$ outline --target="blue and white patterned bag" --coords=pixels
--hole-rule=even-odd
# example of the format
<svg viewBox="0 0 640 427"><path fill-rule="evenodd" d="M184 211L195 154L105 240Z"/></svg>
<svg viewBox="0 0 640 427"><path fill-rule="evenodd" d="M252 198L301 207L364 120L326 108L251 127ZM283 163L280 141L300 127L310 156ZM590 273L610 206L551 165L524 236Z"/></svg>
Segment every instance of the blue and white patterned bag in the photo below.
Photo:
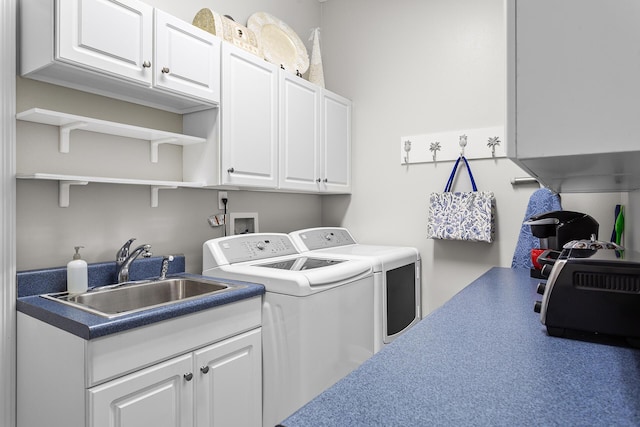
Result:
<svg viewBox="0 0 640 427"><path fill-rule="evenodd" d="M443 193L430 193L427 233L429 238L449 240L457 240L493 243L495 228L495 198L493 192L479 192L465 156L461 156L456 162ZM460 159L464 161L472 184L473 192L450 192Z"/></svg>

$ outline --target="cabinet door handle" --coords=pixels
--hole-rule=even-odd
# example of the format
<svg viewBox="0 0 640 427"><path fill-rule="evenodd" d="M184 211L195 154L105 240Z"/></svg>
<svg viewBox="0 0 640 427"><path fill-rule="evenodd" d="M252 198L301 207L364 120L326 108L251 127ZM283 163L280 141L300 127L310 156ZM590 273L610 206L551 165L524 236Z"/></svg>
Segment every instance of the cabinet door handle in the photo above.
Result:
<svg viewBox="0 0 640 427"><path fill-rule="evenodd" d="M328 178L324 178L323 181L325 183L329 182L328 181Z"/></svg>
<svg viewBox="0 0 640 427"><path fill-rule="evenodd" d="M191 381L193 377L193 374L191 373L186 373L188 374L184 374L184 379L187 381Z"/></svg>
<svg viewBox="0 0 640 427"><path fill-rule="evenodd" d="M319 179L318 177L316 180L317 183L320 183L321 181L320 177Z"/></svg>
<svg viewBox="0 0 640 427"><path fill-rule="evenodd" d="M151 62L149 61L144 61L142 65L145 68L150 68L151 66Z"/></svg>
<svg viewBox="0 0 640 427"><path fill-rule="evenodd" d="M209 366L202 366L200 369L200 370L203 374L207 374L209 371L210 370Z"/></svg>
<svg viewBox="0 0 640 427"><path fill-rule="evenodd" d="M170 69L167 67L163 67L161 71L164 74L168 74L170 73Z"/></svg>
<svg viewBox="0 0 640 427"><path fill-rule="evenodd" d="M226 171L229 173L234 173L235 171L233 167L230 168Z"/></svg>

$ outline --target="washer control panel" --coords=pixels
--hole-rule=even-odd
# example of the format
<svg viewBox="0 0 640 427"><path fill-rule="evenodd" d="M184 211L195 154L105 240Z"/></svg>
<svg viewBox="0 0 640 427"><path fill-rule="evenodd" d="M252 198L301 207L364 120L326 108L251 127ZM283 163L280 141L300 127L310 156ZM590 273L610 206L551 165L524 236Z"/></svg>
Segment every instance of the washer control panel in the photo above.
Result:
<svg viewBox="0 0 640 427"><path fill-rule="evenodd" d="M313 250L329 248L354 244L356 243L350 233L345 228L327 228L318 228L306 230L297 233L297 235L304 246L306 246L307 250Z"/></svg>
<svg viewBox="0 0 640 427"><path fill-rule="evenodd" d="M294 246L289 236L285 234L271 233L254 233L252 234L238 235L218 240L218 246L225 257L230 264L248 261L271 258L299 253Z"/></svg>

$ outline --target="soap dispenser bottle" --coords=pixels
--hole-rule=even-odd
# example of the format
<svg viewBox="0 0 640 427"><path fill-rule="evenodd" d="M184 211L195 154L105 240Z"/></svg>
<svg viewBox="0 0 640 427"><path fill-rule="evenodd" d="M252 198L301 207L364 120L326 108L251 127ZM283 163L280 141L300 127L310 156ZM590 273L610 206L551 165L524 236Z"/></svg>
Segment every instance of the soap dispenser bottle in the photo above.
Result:
<svg viewBox="0 0 640 427"><path fill-rule="evenodd" d="M67 264L67 289L69 293L82 293L87 291L88 285L88 270L86 261L82 260L79 251L84 246L76 246L72 261Z"/></svg>

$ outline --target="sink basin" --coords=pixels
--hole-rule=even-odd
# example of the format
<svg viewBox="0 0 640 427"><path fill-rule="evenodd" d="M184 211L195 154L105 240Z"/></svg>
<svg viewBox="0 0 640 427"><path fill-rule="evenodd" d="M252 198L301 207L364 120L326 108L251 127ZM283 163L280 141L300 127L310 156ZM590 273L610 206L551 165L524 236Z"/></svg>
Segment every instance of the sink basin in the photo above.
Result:
<svg viewBox="0 0 640 427"><path fill-rule="evenodd" d="M243 286L225 284L214 280L186 277L174 277L161 280L126 283L99 288L80 294L61 293L42 295L42 297L69 305L108 318L117 317L151 308L163 306L235 289Z"/></svg>

